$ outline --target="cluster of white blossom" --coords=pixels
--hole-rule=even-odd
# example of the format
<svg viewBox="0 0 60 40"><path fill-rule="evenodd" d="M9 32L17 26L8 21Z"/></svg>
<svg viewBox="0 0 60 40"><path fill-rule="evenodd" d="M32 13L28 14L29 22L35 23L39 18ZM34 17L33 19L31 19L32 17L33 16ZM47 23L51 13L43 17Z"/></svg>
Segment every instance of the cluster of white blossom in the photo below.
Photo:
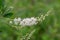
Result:
<svg viewBox="0 0 60 40"><path fill-rule="evenodd" d="M25 19L18 18L14 18L14 20L9 22L11 23L10 24L14 23L16 25L27 26L29 26L37 24L37 18L32 17L30 18L23 18Z"/></svg>
<svg viewBox="0 0 60 40"><path fill-rule="evenodd" d="M23 26L30 26L35 25L39 22L41 22L46 19L44 18L49 15L51 11L50 9L45 15L41 15L40 17L34 17L21 19L22 18L15 18L11 21L9 21L10 23L11 24ZM12 7L11 6L11 8L12 8Z"/></svg>
<svg viewBox="0 0 60 40"><path fill-rule="evenodd" d="M29 26L37 24L37 19L33 17L29 18L27 18L23 19L20 23L21 26Z"/></svg>

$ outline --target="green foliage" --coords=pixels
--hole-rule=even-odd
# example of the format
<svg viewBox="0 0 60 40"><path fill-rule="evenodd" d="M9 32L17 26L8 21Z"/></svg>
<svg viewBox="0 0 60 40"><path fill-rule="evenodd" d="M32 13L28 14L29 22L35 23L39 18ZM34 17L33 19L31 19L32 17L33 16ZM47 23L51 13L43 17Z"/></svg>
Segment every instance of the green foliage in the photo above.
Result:
<svg viewBox="0 0 60 40"><path fill-rule="evenodd" d="M25 35L27 34L31 34L29 33L34 29L36 29L35 33L33 34L29 40L60 40L60 0L32 0L34 1L30 0L0 0L0 40L21 40L24 35L25 39L26 40L27 37L29 37ZM49 16L47 16L45 20L41 23L39 22L38 24L31 27L23 27L23 28L18 30L14 27L12 26L14 25L10 25L9 22L9 21L13 19L10 18L22 17L20 18L33 17L40 17L41 15L45 15L47 12L48 11L52 8L53 9ZM9 7L11 6L13 5L14 9L13 10ZM7 1L7 5L6 3ZM10 3L10 4L9 5L9 3ZM17 25L17 27L18 27L18 26ZM26 37L25 38L25 36L26 36ZM23 40L24 40L24 39L23 38Z"/></svg>
<svg viewBox="0 0 60 40"><path fill-rule="evenodd" d="M6 0L0 0L0 16L5 17L11 17L13 14L11 11L12 8L9 7L9 9L6 3Z"/></svg>

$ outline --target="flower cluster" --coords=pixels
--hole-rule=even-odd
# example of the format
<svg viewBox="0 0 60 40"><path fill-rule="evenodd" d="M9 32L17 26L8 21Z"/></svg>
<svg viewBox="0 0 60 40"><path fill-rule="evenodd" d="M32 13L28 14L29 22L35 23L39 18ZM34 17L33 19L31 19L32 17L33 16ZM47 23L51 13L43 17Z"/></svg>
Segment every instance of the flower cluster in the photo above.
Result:
<svg viewBox="0 0 60 40"><path fill-rule="evenodd" d="M33 17L29 18L27 18L23 19L20 23L20 25L25 26L29 26L37 24L37 19Z"/></svg>
<svg viewBox="0 0 60 40"><path fill-rule="evenodd" d="M21 19L22 18L14 18L11 22L10 20L10 24L18 25L23 26L30 26L35 25L39 22L41 22L46 19L44 18L49 15L48 13L44 15L41 15L41 17L35 17L37 18L34 17Z"/></svg>
<svg viewBox="0 0 60 40"><path fill-rule="evenodd" d="M21 19L22 18L14 18L13 21L9 21L10 24L18 25L23 26L30 26L35 25L39 22L41 22L46 19L44 18L49 15L51 12L51 10L50 10L44 15L39 16L41 17L35 17L37 18L34 17ZM12 8L12 7L11 6L11 8Z"/></svg>
<svg viewBox="0 0 60 40"><path fill-rule="evenodd" d="M44 18L49 15L51 11L50 9L45 15L41 15L40 17L37 17L38 21L41 22L46 19Z"/></svg>
<svg viewBox="0 0 60 40"><path fill-rule="evenodd" d="M32 17L30 18L23 18L25 19L18 18L14 18L13 21L10 21L10 24L14 23L16 25L27 26L36 25L37 23L37 18Z"/></svg>

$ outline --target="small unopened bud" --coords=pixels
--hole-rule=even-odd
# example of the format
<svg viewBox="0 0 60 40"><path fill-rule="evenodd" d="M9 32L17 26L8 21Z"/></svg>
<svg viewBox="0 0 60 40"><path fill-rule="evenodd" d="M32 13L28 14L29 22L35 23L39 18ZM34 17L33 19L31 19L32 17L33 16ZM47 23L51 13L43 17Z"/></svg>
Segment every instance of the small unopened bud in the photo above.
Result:
<svg viewBox="0 0 60 40"><path fill-rule="evenodd" d="M15 8L11 6L10 6L11 9Z"/></svg>

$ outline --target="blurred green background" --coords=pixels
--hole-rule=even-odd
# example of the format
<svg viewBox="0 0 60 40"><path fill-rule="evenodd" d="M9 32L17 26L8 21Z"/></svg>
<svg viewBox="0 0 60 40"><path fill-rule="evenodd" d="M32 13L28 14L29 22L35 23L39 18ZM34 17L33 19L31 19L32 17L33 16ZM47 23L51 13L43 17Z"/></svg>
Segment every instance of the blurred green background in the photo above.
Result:
<svg viewBox="0 0 60 40"><path fill-rule="evenodd" d="M21 40L22 36L26 35L28 33L34 29L36 29L35 33L33 34L29 40L60 40L60 0L0 0L0 40ZM19 17L23 18L32 17L39 17L43 14L44 15L51 9L53 9L49 16L47 16L45 20L43 22L31 27L30 29L30 27L26 27L22 29L18 30L16 30L16 28L11 27L10 23L9 25L8 22L8 21L14 18ZM7 13L6 10L8 10L9 7L13 7L13 10L10 11L10 9ZM26 38L23 40L28 40ZM6 13L5 14L5 12L6 12Z"/></svg>

